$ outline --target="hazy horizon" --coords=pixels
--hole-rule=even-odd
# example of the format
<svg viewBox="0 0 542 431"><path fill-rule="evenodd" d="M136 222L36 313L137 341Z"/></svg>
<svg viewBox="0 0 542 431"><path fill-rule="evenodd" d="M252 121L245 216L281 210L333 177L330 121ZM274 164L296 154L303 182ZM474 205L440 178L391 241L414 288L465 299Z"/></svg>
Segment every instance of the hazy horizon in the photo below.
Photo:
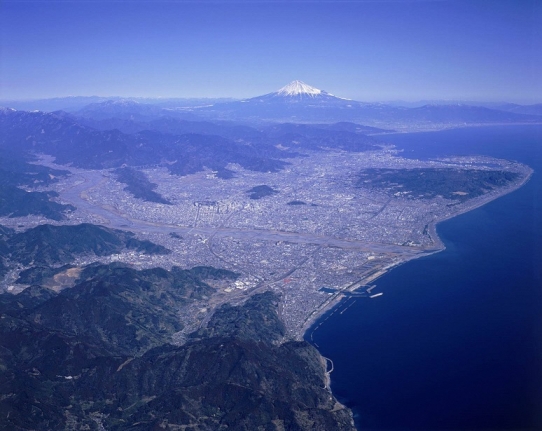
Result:
<svg viewBox="0 0 542 431"><path fill-rule="evenodd" d="M119 99L133 100L151 104L155 101L161 100L165 101L178 99L181 100L201 100L220 101L218 100L231 101L244 100L253 97L261 96L262 94L255 95L243 98L231 96L222 96L218 97L208 96L189 96L133 96L127 95L123 96L115 95L93 95L79 95L57 96L41 98L1 98L0 102L16 102L20 103L52 100L56 99L83 98L96 98L112 100ZM514 99L479 100L457 99L417 99L415 98L407 100L403 99L386 99L364 100L352 98L352 100L357 102L378 103L403 106L427 104L445 104L496 105L506 104L531 105L535 105L542 104L542 98L536 100Z"/></svg>
<svg viewBox="0 0 542 431"><path fill-rule="evenodd" d="M0 100L21 100L93 95L105 97L220 98L247 98L271 92L297 79L341 97L367 102L436 100L539 103L542 99L542 3L534 0L470 1L463 0L435 1L394 1L386 0L334 2L320 1L216 1L118 2L16 1L6 0L0 6Z"/></svg>

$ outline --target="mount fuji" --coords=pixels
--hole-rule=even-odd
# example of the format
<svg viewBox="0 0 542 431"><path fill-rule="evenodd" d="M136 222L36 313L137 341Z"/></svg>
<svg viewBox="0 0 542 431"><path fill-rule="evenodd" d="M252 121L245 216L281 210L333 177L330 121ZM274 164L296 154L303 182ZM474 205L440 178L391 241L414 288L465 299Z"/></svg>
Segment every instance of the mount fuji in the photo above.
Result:
<svg viewBox="0 0 542 431"><path fill-rule="evenodd" d="M295 80L276 91L265 95L244 100L244 102L276 101L289 102L297 102L301 101L306 102L333 102L338 103L351 102L350 100L337 97L332 94L309 85L299 80Z"/></svg>
<svg viewBox="0 0 542 431"><path fill-rule="evenodd" d="M192 110L193 114L210 119L230 120L260 123L264 122L321 123L350 122L384 128L405 128L420 127L424 128L446 127L473 124L505 124L521 122L541 123L542 116L520 114L475 106L452 104L454 105L427 105L417 108L409 108L379 103L366 103L339 97L298 80L294 80L277 91L259 96L238 101L217 104Z"/></svg>
<svg viewBox="0 0 542 431"><path fill-rule="evenodd" d="M319 89L310 86L299 80L296 80L278 90L277 94L283 96L304 96L316 97L320 95L328 94L328 93Z"/></svg>
<svg viewBox="0 0 542 431"><path fill-rule="evenodd" d="M285 86L274 92L240 101L240 103L256 104L264 102L278 104L298 104L304 106L312 106L316 105L321 106L325 105L351 107L353 102L356 105L360 103L351 101L353 100L338 97L328 92L309 85L299 80L294 80Z"/></svg>
<svg viewBox="0 0 542 431"><path fill-rule="evenodd" d="M364 106L372 106L372 105L341 98L298 80L294 80L287 85L274 92L255 97L233 102L217 104L194 111L197 115L213 116L224 119L268 121L311 122L348 121L359 116L352 114Z"/></svg>

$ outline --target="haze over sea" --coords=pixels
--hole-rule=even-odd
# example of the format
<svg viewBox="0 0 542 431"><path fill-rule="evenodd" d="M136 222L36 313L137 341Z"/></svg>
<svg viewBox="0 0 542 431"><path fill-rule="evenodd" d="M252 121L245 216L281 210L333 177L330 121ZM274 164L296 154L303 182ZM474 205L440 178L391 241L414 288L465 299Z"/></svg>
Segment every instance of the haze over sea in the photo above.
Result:
<svg viewBox="0 0 542 431"><path fill-rule="evenodd" d="M449 155L481 154L520 161L532 167L535 171L529 182L518 190L484 206L438 225L437 232L446 245L445 251L404 264L377 280L375 292L384 292L383 296L369 300L358 299L344 314L336 313L312 335L321 353L333 360L332 390L341 401L354 410L357 428L364 430L542 430L542 126L501 126L457 129L436 132L390 135L383 137L404 151L405 157L428 158Z"/></svg>

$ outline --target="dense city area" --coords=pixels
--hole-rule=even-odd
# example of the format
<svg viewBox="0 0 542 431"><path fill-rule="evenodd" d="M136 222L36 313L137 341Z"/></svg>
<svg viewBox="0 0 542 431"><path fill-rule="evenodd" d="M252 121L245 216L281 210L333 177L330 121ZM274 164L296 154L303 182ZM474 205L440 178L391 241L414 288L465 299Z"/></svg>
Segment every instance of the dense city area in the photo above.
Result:
<svg viewBox="0 0 542 431"><path fill-rule="evenodd" d="M227 168L236 173L232 179L221 179L211 170L181 177L173 175L164 168L152 167L142 170L165 203L150 202L135 198L118 179L113 170L88 170L69 168L71 174L48 187L59 194L58 202L76 207L61 224L93 223L134 232L138 237L166 247L172 253L152 255L131 250L106 256L80 256L74 264L79 267L94 262L124 262L136 268L209 266L230 270L239 275L235 280L208 281L216 291L213 295L180 308L178 312L185 328L174 337L181 344L185 335L205 325L215 308L224 303L240 303L253 293L274 290L281 295L280 313L291 338L300 339L313 320L331 306L357 290L355 297L376 298L378 290L372 282L388 269L408 260L441 250L443 246L435 232L436 223L484 203L519 187L531 175L528 167L512 162L482 157L459 157L425 161L402 158L391 146L381 150L357 153L339 151L307 152L307 156L291 159L284 171L271 173L249 171L232 163ZM438 169L441 176L451 173L465 177L461 189L450 189L448 196L414 188L420 185L377 181L374 172L406 172L420 176ZM508 175L507 182L473 187L467 173L484 171ZM35 216L1 219L0 224L21 230L52 221ZM26 286L12 284L23 267L17 267L5 277L2 284L8 291L18 292ZM38 163L59 169L51 157L43 156Z"/></svg>

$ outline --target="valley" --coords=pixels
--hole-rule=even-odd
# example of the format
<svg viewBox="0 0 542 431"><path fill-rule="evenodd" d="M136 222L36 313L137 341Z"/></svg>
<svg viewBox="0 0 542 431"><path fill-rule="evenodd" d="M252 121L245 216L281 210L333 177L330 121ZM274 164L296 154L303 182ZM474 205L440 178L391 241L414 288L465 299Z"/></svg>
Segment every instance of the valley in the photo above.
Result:
<svg viewBox="0 0 542 431"><path fill-rule="evenodd" d="M237 164L227 166L236 175L228 180L219 178L210 170L182 177L176 176L161 168L145 169L141 171L167 203L149 202L135 197L117 178L112 170L89 170L63 166L72 174L53 184L52 190L59 195L58 202L75 207L63 223L95 223L136 233L139 238L158 244L170 250L169 254L150 255L128 251L100 257L89 255L78 258L74 263L80 267L95 262L105 263L122 262L139 269L205 266L228 269L241 275L229 284L223 284L210 299L178 310L185 329L173 337L180 343L188 333L204 325L217 307L225 303L239 304L254 293L272 290L281 296L280 312L290 338L301 339L307 327L321 314L343 298L343 293L367 285L387 270L408 260L439 251L443 247L434 230L435 224L515 189L528 179L531 170L521 164L480 157L424 161L401 158L392 147L363 153L331 152L307 152L305 157L290 160L288 167L278 174L247 171ZM485 186L484 192L466 199L466 191L457 190L447 198L426 188L432 194L418 198L412 194L408 182L401 186L402 176L424 170L442 172L470 172L472 177L460 186L475 188L482 184L475 174L508 172L509 178L499 185ZM371 171L384 171L392 184L375 187L364 182ZM276 193L254 200L247 191L259 184L271 184ZM1 224L19 229L41 223L38 218L0 220ZM50 169L60 169L51 157L43 156L35 163ZM321 291L322 286L335 289L337 293L330 295ZM17 293L24 285L7 287ZM293 201L304 203L300 205L287 205Z"/></svg>
<svg viewBox="0 0 542 431"><path fill-rule="evenodd" d="M407 158L385 138L394 130L540 121L540 117L465 106L401 108L350 101L296 81L278 91L242 101L223 100L209 106L178 106L172 99L159 106L120 99L99 101L70 112L32 112L0 108L0 330L4 341L0 359L0 408L7 413L5 420L12 429L202 429L269 429L270 420L279 429L354 429L353 413L331 394L329 362L316 351L316 320L327 311L341 315L358 301L377 301L385 292L378 279L395 266L445 249L435 230L437 224L516 190L531 178L532 168L518 162L483 156L452 156L430 159Z"/></svg>

